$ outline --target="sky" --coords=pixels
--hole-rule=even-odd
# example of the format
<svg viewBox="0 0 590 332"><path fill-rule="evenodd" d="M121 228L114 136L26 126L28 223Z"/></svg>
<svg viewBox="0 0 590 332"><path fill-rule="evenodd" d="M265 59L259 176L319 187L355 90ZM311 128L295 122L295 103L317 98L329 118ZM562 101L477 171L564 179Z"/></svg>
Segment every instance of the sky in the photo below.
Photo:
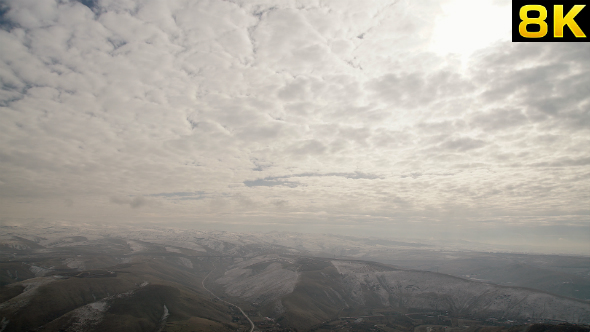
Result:
<svg viewBox="0 0 590 332"><path fill-rule="evenodd" d="M586 43L511 43L510 0L287 1L4 0L0 6L0 224L11 225L62 223L151 225L258 232L278 230L419 239L423 241L471 241L516 246L526 251L590 254L590 45Z"/></svg>

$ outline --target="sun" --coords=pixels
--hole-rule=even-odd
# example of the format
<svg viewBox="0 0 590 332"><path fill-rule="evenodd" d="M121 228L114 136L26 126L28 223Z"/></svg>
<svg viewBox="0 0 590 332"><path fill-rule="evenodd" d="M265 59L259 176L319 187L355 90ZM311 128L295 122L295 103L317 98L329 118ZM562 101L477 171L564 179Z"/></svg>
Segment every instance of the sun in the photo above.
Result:
<svg viewBox="0 0 590 332"><path fill-rule="evenodd" d="M511 8L509 0L504 4L496 0L452 0L442 5L443 13L437 18L430 46L430 50L440 55L455 54L466 58L475 51L486 47L500 40L511 40Z"/></svg>

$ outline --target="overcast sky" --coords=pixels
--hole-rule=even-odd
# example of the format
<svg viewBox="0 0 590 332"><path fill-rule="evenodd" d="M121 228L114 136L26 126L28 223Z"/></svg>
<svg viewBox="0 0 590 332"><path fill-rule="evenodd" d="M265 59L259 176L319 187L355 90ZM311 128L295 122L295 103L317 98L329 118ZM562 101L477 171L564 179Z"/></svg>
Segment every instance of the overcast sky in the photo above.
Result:
<svg viewBox="0 0 590 332"><path fill-rule="evenodd" d="M590 253L590 45L586 43L511 43L510 38L510 0L293 1L253 1L11 0L2 2L0 25L0 219L3 224L42 223L144 223L244 231L287 230L446 240L465 240L528 246L532 250Z"/></svg>

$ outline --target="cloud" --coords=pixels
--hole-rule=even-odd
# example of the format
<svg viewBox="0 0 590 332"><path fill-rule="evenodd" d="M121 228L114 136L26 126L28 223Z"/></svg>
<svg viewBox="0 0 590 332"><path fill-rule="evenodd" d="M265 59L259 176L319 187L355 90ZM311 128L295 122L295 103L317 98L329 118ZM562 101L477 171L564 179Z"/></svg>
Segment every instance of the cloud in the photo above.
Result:
<svg viewBox="0 0 590 332"><path fill-rule="evenodd" d="M3 1L0 10L0 178L0 208L15 217L39 218L47 214L82 219L93 218L88 211L103 211L114 204L138 208L149 205L154 218L200 218L248 224L244 215L269 218L276 226L308 215L329 225L362 219L364 226L427 219L437 223L459 222L468 225L475 219L492 220L494 216L550 215L583 210L589 181L590 65L588 43L561 44L500 42L489 45L467 57L431 53L436 19L443 13L439 2L309 2L271 4L260 1L211 1L184 3L180 1L14 1ZM73 196L77 204L62 210L55 210ZM120 208L113 219L128 220L129 213ZM558 219L545 218L547 223L559 224ZM541 217L527 222L541 223Z"/></svg>
<svg viewBox="0 0 590 332"><path fill-rule="evenodd" d="M141 196L137 196L132 198L126 197L118 197L114 196L110 198L110 202L119 205L128 205L132 208L135 209L140 208L146 205L147 204L147 200L143 197Z"/></svg>
<svg viewBox="0 0 590 332"><path fill-rule="evenodd" d="M306 156L321 155L326 152L327 148L322 142L316 139L308 140L297 142L288 147L287 151L294 155L301 156Z"/></svg>
<svg viewBox="0 0 590 332"><path fill-rule="evenodd" d="M244 184L248 187L264 186L268 187L279 186L285 186L293 188L298 186L298 184L293 182L286 181L282 181L263 179L258 179L254 180L248 180L244 181Z"/></svg>
<svg viewBox="0 0 590 332"><path fill-rule="evenodd" d="M147 196L154 197L176 198L183 199L202 199L205 195L206 197L206 193L202 191L199 191L195 192L180 192L164 193L160 193L147 195Z"/></svg>
<svg viewBox="0 0 590 332"><path fill-rule="evenodd" d="M294 187L298 186L295 183L287 181L283 181L282 179L300 178L321 177L342 177L348 179L368 179L370 180L383 178L379 176L372 174L367 174L362 172L356 171L358 172L346 173L315 173L311 172L280 176L275 176L267 177L263 179L259 179L252 181L245 181L244 183L248 186L253 186L264 185L268 186L281 185L285 185Z"/></svg>
<svg viewBox="0 0 590 332"><path fill-rule="evenodd" d="M469 138L470 137L460 137L458 138L452 138L447 140L439 145L438 144L438 148L440 148L460 152L464 152L469 150L476 149L480 148L486 145L486 142L482 140Z"/></svg>
<svg viewBox="0 0 590 332"><path fill-rule="evenodd" d="M495 131L500 130L510 130L511 128L526 125L529 121L525 114L519 109L494 109L486 112L476 113L473 115L469 122L472 127L481 128L485 130Z"/></svg>
<svg viewBox="0 0 590 332"><path fill-rule="evenodd" d="M585 124L589 121L590 117L587 106L590 101L588 94L589 79L587 74L590 70L587 61L582 59L584 52L588 52L588 45L561 45L564 47L535 47L523 44L506 46L511 52L486 53L481 59L481 68L495 68L491 70L478 70L478 80L485 80L489 82L486 90L482 95L485 101L496 103L506 100L512 100L512 108L517 107L524 111L532 121L543 124L552 123L567 130L583 130L588 128Z"/></svg>
<svg viewBox="0 0 590 332"><path fill-rule="evenodd" d="M374 96L388 103L400 108L412 108L425 106L438 100L471 92L473 91L474 87L470 82L464 79L457 73L447 70L442 70L431 73L424 73L419 71L407 73L395 74L387 74L372 81L367 84L367 88L373 92Z"/></svg>

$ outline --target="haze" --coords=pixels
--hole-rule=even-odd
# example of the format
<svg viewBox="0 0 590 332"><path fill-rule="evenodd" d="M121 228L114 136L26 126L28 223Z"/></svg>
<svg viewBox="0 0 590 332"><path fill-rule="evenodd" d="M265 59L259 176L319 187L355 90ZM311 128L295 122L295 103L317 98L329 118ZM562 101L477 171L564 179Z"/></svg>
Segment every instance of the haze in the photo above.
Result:
<svg viewBox="0 0 590 332"><path fill-rule="evenodd" d="M457 12L463 1L209 1L14 0L0 3L0 224L9 226L30 224L167 226L254 232L281 231L318 232L418 240L439 243L467 241L474 246L529 252L590 254L590 47L588 43L511 43L509 25L510 1L481 2L487 18L480 34L462 25Z"/></svg>

